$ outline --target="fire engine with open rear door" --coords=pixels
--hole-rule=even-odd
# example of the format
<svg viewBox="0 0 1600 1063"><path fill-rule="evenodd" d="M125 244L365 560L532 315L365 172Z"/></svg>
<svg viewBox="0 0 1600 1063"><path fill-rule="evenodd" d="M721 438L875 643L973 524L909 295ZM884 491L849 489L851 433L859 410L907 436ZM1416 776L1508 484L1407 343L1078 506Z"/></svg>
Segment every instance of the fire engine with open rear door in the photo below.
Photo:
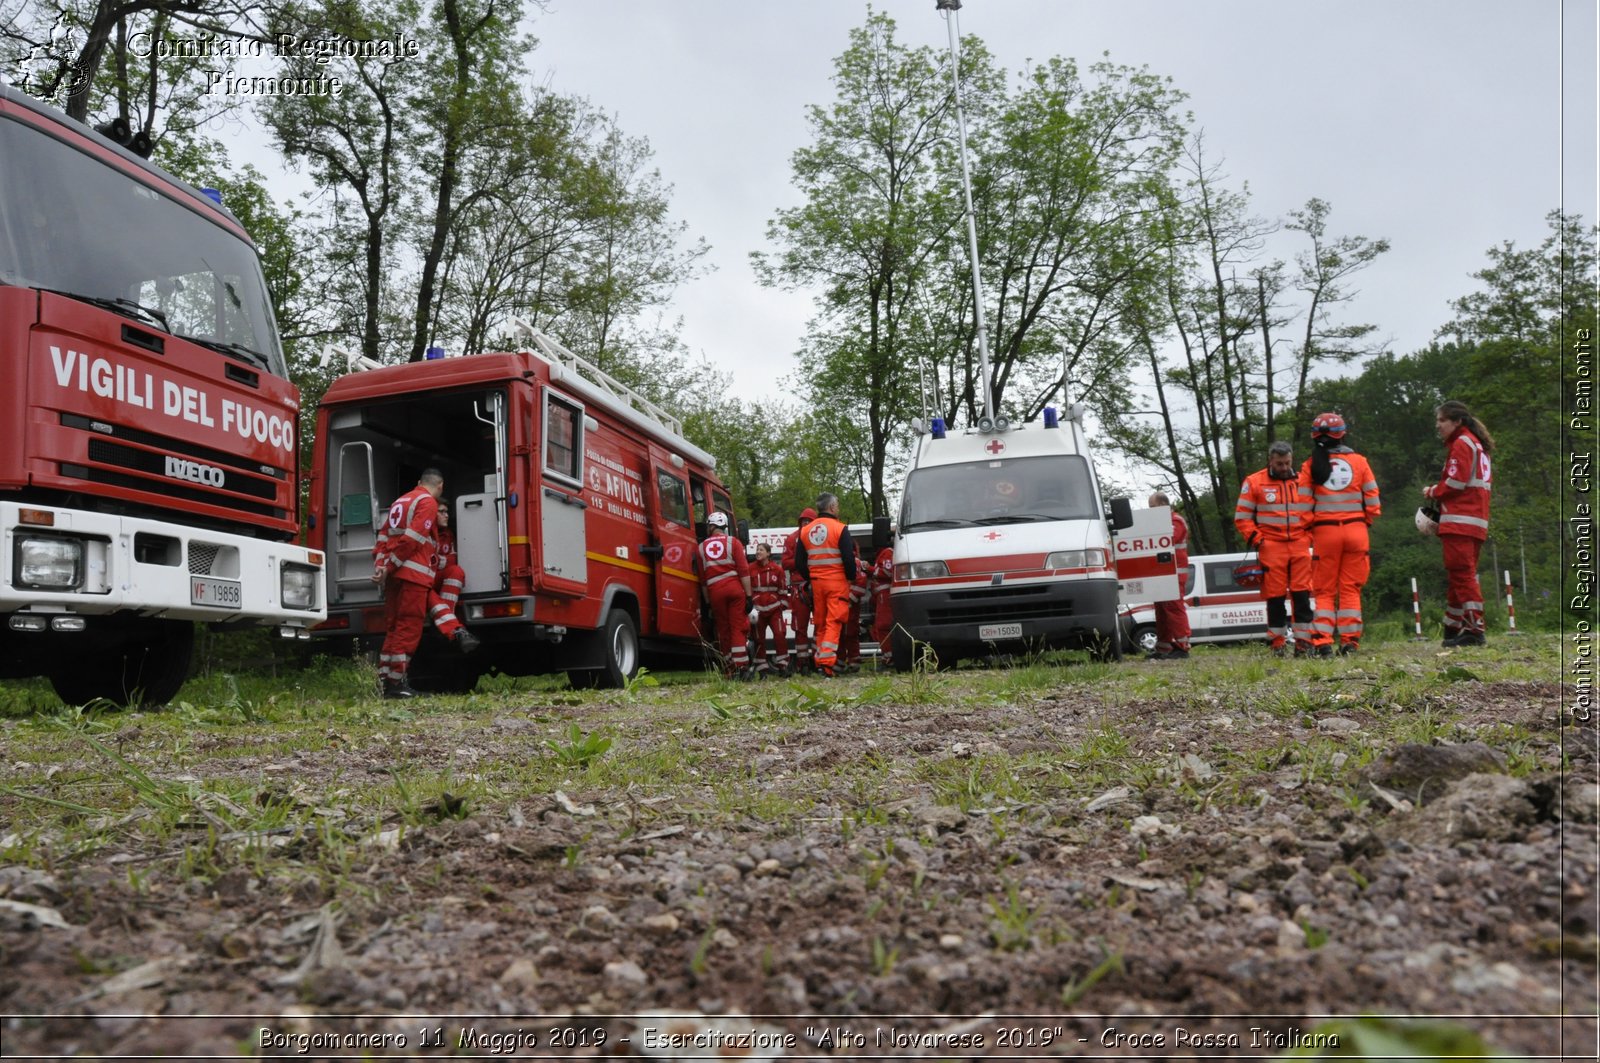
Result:
<svg viewBox="0 0 1600 1063"><path fill-rule="evenodd" d="M710 508L732 514L731 498L714 473L714 458L684 438L679 420L553 340L526 327L531 349L364 368L335 380L320 402L312 476L311 541L328 553L329 619L314 634L371 650L385 633L381 590L371 580L376 522L427 466L442 471L465 587L455 614L483 641L479 651L462 657L430 631L410 669L413 686L439 691L468 691L490 667L513 676L565 671L575 686L621 686L636 674L644 654L700 662L704 649L700 587L692 565Z"/></svg>
<svg viewBox="0 0 1600 1063"><path fill-rule="evenodd" d="M9 87L0 85L0 419L0 614L0 677L46 676L70 704L102 698L122 704L161 704L175 695L188 675L196 622L275 625L292 637L323 619L321 555L298 545L297 389L290 383L259 258L244 229L220 204L110 139Z"/></svg>

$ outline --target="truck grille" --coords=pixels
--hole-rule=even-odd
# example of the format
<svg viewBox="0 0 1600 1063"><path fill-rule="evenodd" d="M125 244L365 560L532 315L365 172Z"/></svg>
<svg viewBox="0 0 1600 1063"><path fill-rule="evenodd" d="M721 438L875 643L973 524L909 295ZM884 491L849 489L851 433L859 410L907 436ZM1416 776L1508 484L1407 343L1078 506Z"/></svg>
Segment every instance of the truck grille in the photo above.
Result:
<svg viewBox="0 0 1600 1063"><path fill-rule="evenodd" d="M928 610L928 622L944 624L978 623L994 621L1013 622L1022 620L1059 618L1074 615L1071 601L1050 600L1048 586L1033 585L1020 587L950 592L948 606Z"/></svg>
<svg viewBox="0 0 1600 1063"><path fill-rule="evenodd" d="M198 542L190 542L188 549L188 570L191 575L208 576L212 574L214 565L221 548L216 545Z"/></svg>
<svg viewBox="0 0 1600 1063"><path fill-rule="evenodd" d="M282 483L288 479L288 471L189 442L64 413L62 426L93 433L87 444L87 456L94 466L61 463L62 474L110 486L161 494L176 500L220 506L242 513L284 521L290 515L284 507L271 504L277 499ZM169 457L207 467L221 483L199 483L167 475Z"/></svg>

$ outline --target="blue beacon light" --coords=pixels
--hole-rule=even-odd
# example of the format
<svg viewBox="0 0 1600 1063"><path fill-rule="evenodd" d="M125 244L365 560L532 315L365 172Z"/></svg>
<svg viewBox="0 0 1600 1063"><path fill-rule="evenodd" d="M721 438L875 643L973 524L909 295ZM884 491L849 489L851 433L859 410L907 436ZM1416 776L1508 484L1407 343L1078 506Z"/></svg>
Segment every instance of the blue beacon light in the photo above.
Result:
<svg viewBox="0 0 1600 1063"><path fill-rule="evenodd" d="M1046 406L1043 410L1043 426L1047 429L1054 429L1058 427L1058 415L1056 409L1051 406Z"/></svg>
<svg viewBox="0 0 1600 1063"><path fill-rule="evenodd" d="M932 417L930 425L930 432L933 439L943 439L946 435L946 428L944 419L941 417Z"/></svg>

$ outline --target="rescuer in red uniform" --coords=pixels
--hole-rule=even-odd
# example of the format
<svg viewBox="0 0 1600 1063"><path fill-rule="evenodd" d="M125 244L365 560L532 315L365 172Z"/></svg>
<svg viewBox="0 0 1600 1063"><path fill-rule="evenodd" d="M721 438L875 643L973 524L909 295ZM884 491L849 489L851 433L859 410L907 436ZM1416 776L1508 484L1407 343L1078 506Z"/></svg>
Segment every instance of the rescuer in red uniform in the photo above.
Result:
<svg viewBox="0 0 1600 1063"><path fill-rule="evenodd" d="M1236 505L1235 526L1247 545L1256 549L1265 572L1260 592L1266 603L1269 640L1274 653L1283 654L1288 631L1288 616L1283 600L1286 592L1292 597L1296 657L1309 654L1312 636L1310 526L1312 491L1309 477L1298 474L1292 459L1292 445L1281 440L1270 445L1268 466L1245 479Z"/></svg>
<svg viewBox="0 0 1600 1063"><path fill-rule="evenodd" d="M839 502L835 494L825 493L819 496L816 508L819 515L806 526L797 541L795 562L797 572L812 585L812 612L816 619L816 667L823 676L831 679L836 673L841 638L849 615L849 595L857 571L857 551L848 528L838 517Z"/></svg>
<svg viewBox="0 0 1600 1063"><path fill-rule="evenodd" d="M1331 656L1336 638L1340 655L1357 652L1363 632L1361 592L1370 573L1369 526L1382 513L1378 485L1367 460L1345 443L1346 423L1341 414L1328 412L1318 415L1312 424L1313 454L1302 466L1302 476L1310 479L1313 488L1312 533L1313 560L1312 577L1316 605L1313 626L1313 647L1318 656Z"/></svg>
<svg viewBox="0 0 1600 1063"><path fill-rule="evenodd" d="M884 547L878 553L870 573L871 594L874 607L872 635L879 647L879 669L886 668L892 661L891 635L894 624L891 593L893 581L893 547Z"/></svg>
<svg viewBox="0 0 1600 1063"><path fill-rule="evenodd" d="M1449 450L1440 480L1422 491L1439 509L1438 531L1448 580L1444 647L1481 646L1486 644L1483 597L1477 573L1482 544L1486 538L1490 506L1492 437L1462 402L1450 399L1435 409L1437 435Z"/></svg>
<svg viewBox="0 0 1600 1063"><path fill-rule="evenodd" d="M862 660L861 645L861 625L864 606L870 600L869 573L864 559L858 559L857 573L850 586L848 596L849 609L844 628L841 634L837 671L858 671Z"/></svg>
<svg viewBox="0 0 1600 1063"><path fill-rule="evenodd" d="M718 645L728 675L741 679L752 678L748 653L749 629L748 605L751 595L751 577L743 543L728 533L729 517L718 510L707 517L710 533L697 549L695 568L701 580L702 593L710 608L715 626Z"/></svg>
<svg viewBox="0 0 1600 1063"><path fill-rule="evenodd" d="M424 469L416 487L396 500L389 509L387 520L374 546L375 567L372 579L383 587L386 616L386 634L379 658L379 674L385 698L408 698L417 695L406 680L410 659L422 637L429 594L437 577L432 566L437 547L435 532L439 499L443 492L443 475L435 468Z"/></svg>
<svg viewBox="0 0 1600 1063"><path fill-rule="evenodd" d="M1172 536L1180 585L1178 598L1154 603L1156 622L1157 644L1149 659L1156 660L1173 660L1186 659L1189 655L1191 631L1184 595L1188 557L1186 545L1188 534L1187 524L1174 508L1171 513ZM1150 508L1170 505L1169 497L1162 491L1151 493L1147 503Z"/></svg>
<svg viewBox="0 0 1600 1063"><path fill-rule="evenodd" d="M789 598L790 612L795 634L795 670L802 673L809 672L813 666L812 642L809 631L812 620L811 588L796 567L797 544L801 531L818 516L814 509L807 507L800 512L796 531L790 533L785 539L782 564L788 576L790 592Z"/></svg>
<svg viewBox="0 0 1600 1063"><path fill-rule="evenodd" d="M451 527L451 510L449 502L442 502L438 510L436 533L437 546L433 566L437 576L428 596L428 615L439 633L464 653L471 653L479 647L481 641L468 630L454 613L464 586L465 574L458 562L456 545Z"/></svg>
<svg viewBox="0 0 1600 1063"><path fill-rule="evenodd" d="M767 672L766 646L769 641L774 653L773 666L780 677L789 675L789 661L785 632L784 610L787 588L787 575L781 564L773 560L770 544L762 543L756 547L756 560L749 570L756 617L752 634L756 669L758 674Z"/></svg>

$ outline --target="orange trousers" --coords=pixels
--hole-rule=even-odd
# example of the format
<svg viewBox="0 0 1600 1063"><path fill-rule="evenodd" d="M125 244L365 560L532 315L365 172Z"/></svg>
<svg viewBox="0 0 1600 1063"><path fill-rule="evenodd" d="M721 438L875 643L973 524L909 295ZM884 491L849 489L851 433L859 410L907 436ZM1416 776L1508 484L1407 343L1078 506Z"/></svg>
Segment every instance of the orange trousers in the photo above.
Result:
<svg viewBox="0 0 1600 1063"><path fill-rule="evenodd" d="M813 622L816 634L815 663L818 668L830 671L836 666L842 637L850 614L850 584L841 579L836 582L821 580L813 576L811 584L813 598Z"/></svg>
<svg viewBox="0 0 1600 1063"><path fill-rule="evenodd" d="M1361 591L1370 574L1369 532L1365 521L1355 520L1340 524L1317 524L1312 531L1313 552L1312 581L1316 602L1312 638L1313 646L1329 645L1335 640L1348 645L1359 645L1363 630Z"/></svg>

